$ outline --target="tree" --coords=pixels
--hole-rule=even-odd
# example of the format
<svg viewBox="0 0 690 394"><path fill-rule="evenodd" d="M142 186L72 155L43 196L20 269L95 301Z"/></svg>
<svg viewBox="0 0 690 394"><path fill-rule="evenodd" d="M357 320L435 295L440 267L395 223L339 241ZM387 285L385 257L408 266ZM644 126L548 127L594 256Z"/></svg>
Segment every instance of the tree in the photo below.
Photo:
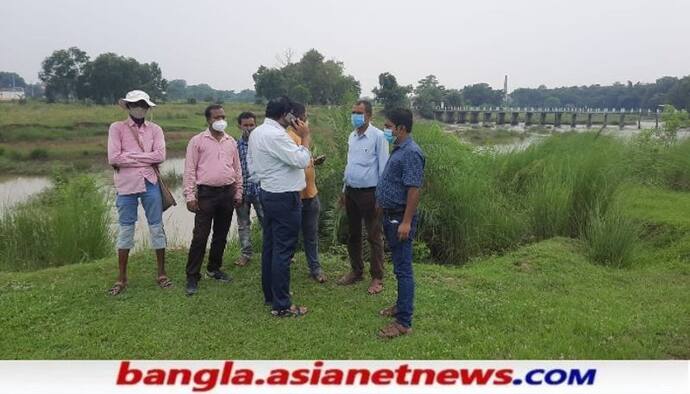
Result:
<svg viewBox="0 0 690 394"><path fill-rule="evenodd" d="M325 60L323 55L312 48L303 55L299 62L291 63L292 53L287 51L281 60L282 68L269 68L262 65L253 76L255 86L256 96L268 100L275 98L282 95L287 95L306 104L340 104L345 102L352 96L358 96L361 90L360 84L352 76L344 74L344 67L342 63L334 60Z"/></svg>
<svg viewBox="0 0 690 394"><path fill-rule="evenodd" d="M109 103L115 103L117 99L124 96L128 91L137 89L146 91L154 100L161 100L167 84L166 80L162 78L162 73L157 63L141 64L133 58L127 58L111 53L105 53L100 55L93 61L86 64L81 75L78 80L78 94L81 99L90 99L102 104Z"/></svg>
<svg viewBox="0 0 690 394"><path fill-rule="evenodd" d="M25 88L27 85L24 79L16 73L12 72L4 72L0 71L0 88L11 88L15 87L20 88Z"/></svg>
<svg viewBox="0 0 690 394"><path fill-rule="evenodd" d="M444 99L445 95L445 87L439 84L439 83L435 75L428 75L423 79L418 81L418 85L414 91L415 95L414 102L415 106L421 115L426 118L433 118L433 114L434 108L440 106Z"/></svg>
<svg viewBox="0 0 690 394"><path fill-rule="evenodd" d="M39 78L46 84L45 93L50 103L60 98L69 101L77 96L77 88L78 80L89 60L88 54L75 46L65 50L59 50L55 51L42 62L42 70L39 74Z"/></svg>
<svg viewBox="0 0 690 394"><path fill-rule="evenodd" d="M494 106L500 106L503 100L503 90L494 90L486 83L479 83L473 85L465 86L462 91L463 97L470 105L479 106L485 105Z"/></svg>
<svg viewBox="0 0 690 394"><path fill-rule="evenodd" d="M410 105L407 95L413 91L412 86L399 86L396 79L391 73L386 72L379 75L378 79L379 83L379 87L372 89L377 101L381 102L384 106L384 110L388 111L395 108L408 108Z"/></svg>
<svg viewBox="0 0 690 394"><path fill-rule="evenodd" d="M455 107L459 107L464 105L464 98L461 91L457 89L448 89L446 93L444 101L448 106Z"/></svg>

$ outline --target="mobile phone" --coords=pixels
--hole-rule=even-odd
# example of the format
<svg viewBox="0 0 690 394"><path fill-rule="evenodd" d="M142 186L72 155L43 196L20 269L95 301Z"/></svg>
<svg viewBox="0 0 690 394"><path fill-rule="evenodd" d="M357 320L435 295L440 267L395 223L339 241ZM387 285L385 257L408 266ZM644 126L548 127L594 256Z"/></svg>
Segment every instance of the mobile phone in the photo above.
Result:
<svg viewBox="0 0 690 394"><path fill-rule="evenodd" d="M292 113L288 113L286 116L286 119L289 124L296 125L297 118Z"/></svg>

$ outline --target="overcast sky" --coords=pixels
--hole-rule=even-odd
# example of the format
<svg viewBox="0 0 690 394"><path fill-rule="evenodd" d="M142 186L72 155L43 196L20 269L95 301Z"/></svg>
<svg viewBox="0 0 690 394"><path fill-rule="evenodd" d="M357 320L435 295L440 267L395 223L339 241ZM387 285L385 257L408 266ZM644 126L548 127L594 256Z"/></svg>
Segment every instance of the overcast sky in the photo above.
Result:
<svg viewBox="0 0 690 394"><path fill-rule="evenodd" d="M327 57L343 61L347 71L362 83L363 95L369 95L381 72L392 72L402 84L413 84L426 75L434 73L445 87L460 88L470 83L487 82L497 88L502 87L504 74L509 74L510 90L519 87L555 86L636 81L650 82L663 75L682 76L690 74L690 0L447 0L379 0L357 1L313 0L270 1L266 0L110 0L40 0L28 1L2 0L0 6L0 70L17 72L29 82L36 81L41 61L54 50L77 45L94 59L99 53L110 52L133 57L142 62L158 61L167 80L184 79L190 84L207 83L215 88L240 90L253 87L252 73L261 65L277 66L276 56L290 47L296 54L295 60L312 47Z"/></svg>

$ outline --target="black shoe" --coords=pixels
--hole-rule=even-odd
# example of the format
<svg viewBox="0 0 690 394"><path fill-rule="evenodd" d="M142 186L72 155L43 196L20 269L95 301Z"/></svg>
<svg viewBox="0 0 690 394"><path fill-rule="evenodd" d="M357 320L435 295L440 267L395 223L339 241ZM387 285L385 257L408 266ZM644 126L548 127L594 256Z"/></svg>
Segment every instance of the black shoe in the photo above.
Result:
<svg viewBox="0 0 690 394"><path fill-rule="evenodd" d="M198 281L194 279L190 278L188 280L187 278L186 291L187 296L191 296L197 293L198 289Z"/></svg>
<svg viewBox="0 0 690 394"><path fill-rule="evenodd" d="M212 271L207 271L207 276L212 279L225 283L230 282L231 278L224 272L220 270L216 270L218 271L210 272Z"/></svg>

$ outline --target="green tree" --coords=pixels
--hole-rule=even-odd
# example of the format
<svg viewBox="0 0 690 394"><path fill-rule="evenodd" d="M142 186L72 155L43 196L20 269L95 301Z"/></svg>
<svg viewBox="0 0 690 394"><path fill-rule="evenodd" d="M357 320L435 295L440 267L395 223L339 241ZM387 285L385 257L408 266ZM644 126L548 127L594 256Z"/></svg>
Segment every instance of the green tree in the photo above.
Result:
<svg viewBox="0 0 690 394"><path fill-rule="evenodd" d="M435 75L428 75L423 79L418 81L418 84L414 91L415 95L414 102L415 106L421 115L426 118L433 118L433 109L440 106L444 99L445 95L445 87L440 84Z"/></svg>
<svg viewBox="0 0 690 394"><path fill-rule="evenodd" d="M46 84L45 93L50 103L59 99L72 100L77 96L77 90L78 80L89 60L88 54L76 47L70 47L72 48L55 51L42 62L42 70L39 74L39 78Z"/></svg>
<svg viewBox="0 0 690 394"><path fill-rule="evenodd" d="M380 85L372 90L375 96L376 100L384 105L384 110L387 111L396 108L408 108L410 104L408 96L413 90L412 86L401 86L397 83L397 79L390 73L386 72L379 75L378 80Z"/></svg>
<svg viewBox="0 0 690 394"><path fill-rule="evenodd" d="M444 101L448 106L455 107L459 107L464 105L464 98L461 91L457 89L450 89L446 91Z"/></svg>
<svg viewBox="0 0 690 394"><path fill-rule="evenodd" d="M25 88L27 85L24 79L16 73L12 72L6 72L0 71L0 88L10 88L14 87L21 88Z"/></svg>
<svg viewBox="0 0 690 394"><path fill-rule="evenodd" d="M486 83L479 83L473 85L465 86L462 91L462 94L465 100L469 105L480 106L484 105L497 106L501 105L503 98L503 90L494 90Z"/></svg>

